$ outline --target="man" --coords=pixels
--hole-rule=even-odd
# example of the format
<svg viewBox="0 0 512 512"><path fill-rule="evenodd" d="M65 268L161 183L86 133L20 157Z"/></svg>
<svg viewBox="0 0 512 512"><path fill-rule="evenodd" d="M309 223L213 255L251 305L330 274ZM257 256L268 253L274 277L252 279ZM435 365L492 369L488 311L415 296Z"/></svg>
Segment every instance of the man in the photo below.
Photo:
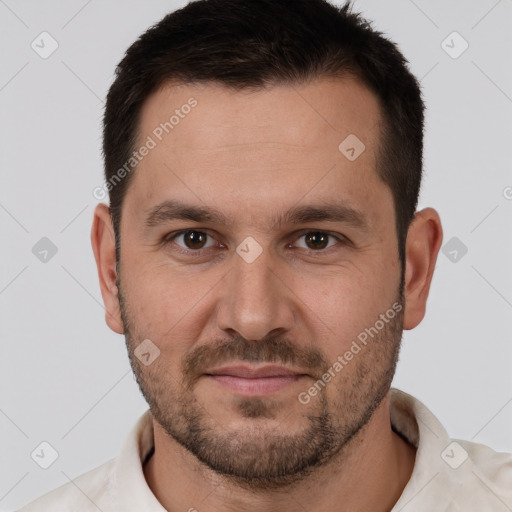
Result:
<svg viewBox="0 0 512 512"><path fill-rule="evenodd" d="M120 456L33 502L22 511L290 511L512 511L512 457L473 443L452 441L433 415L413 397L391 388L403 329L414 329L422 320L443 232L438 214L431 208L416 212L422 169L423 104L418 84L396 47L346 6L337 8L322 0L199 0L166 17L133 44L119 66L107 99L104 128L106 184L111 206L97 205L91 236L109 328L125 336L131 364L149 408L133 428Z"/></svg>

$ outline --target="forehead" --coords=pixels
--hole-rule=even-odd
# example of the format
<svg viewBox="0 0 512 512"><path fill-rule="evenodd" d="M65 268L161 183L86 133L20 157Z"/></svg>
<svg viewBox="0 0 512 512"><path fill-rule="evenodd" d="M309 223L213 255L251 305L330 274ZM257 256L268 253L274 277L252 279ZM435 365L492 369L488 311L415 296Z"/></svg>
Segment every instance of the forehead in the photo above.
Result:
<svg viewBox="0 0 512 512"><path fill-rule="evenodd" d="M361 203L372 201L376 187L382 192L386 188L375 171L380 130L380 109L378 100L372 92L352 78L320 79L305 85L278 85L255 91L244 90L236 91L219 84L168 84L151 95L146 101L141 112L137 147L153 146L140 161L127 194L141 211L173 196L239 211L263 213L266 204L291 206L307 195L311 200L344 196L345 202L358 202L354 207L360 209Z"/></svg>
<svg viewBox="0 0 512 512"><path fill-rule="evenodd" d="M210 82L193 84L167 84L149 96L142 108L139 134L143 136L157 131L160 124L170 120L173 126L169 133L164 131L165 144L169 148L187 143L205 148L223 148L229 144L288 143L299 146L330 144L332 135L335 139L345 134L353 133L362 137L368 135L368 130L374 127L380 118L379 102L374 94L357 80L351 77L318 79L305 85L293 84L280 84L257 90L234 90L223 85ZM191 109L186 106L193 102L198 104Z"/></svg>

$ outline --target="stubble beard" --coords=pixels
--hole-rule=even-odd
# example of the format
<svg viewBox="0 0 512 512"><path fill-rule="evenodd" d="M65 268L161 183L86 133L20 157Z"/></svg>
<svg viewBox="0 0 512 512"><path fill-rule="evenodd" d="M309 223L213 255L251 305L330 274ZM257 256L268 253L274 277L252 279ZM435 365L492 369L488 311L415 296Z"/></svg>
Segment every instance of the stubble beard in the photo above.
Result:
<svg viewBox="0 0 512 512"><path fill-rule="evenodd" d="M201 347L190 352L181 363L182 375L170 375L160 357L149 366L144 366L134 355L133 350L145 338L126 302L118 282L121 312L130 362L140 389L148 404L153 417L168 435L194 456L205 466L239 487L253 492L278 491L303 481L317 468L342 458L352 441L365 427L389 390L398 359L403 326L403 310L387 323L328 385L337 391L329 396L327 389L321 390L302 411L296 407L289 413L298 415L296 424L305 426L291 435L281 425L291 420L285 415L286 404L274 398L235 396L233 403L238 417L245 419L243 427L227 429L214 420L194 394L195 386L200 379L200 372L193 375L206 362L236 360L254 362L305 363L309 361L320 376L330 366L320 351L313 349L300 349L287 339L268 338L254 342L238 337ZM315 383L311 378L305 389Z"/></svg>

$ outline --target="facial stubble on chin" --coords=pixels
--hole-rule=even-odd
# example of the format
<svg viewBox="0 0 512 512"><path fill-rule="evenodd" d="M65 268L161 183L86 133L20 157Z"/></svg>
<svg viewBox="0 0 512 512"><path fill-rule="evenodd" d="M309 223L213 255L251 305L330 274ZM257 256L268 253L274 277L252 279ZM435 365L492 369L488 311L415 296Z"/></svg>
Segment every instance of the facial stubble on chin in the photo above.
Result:
<svg viewBox="0 0 512 512"><path fill-rule="evenodd" d="M236 485L249 491L258 492L284 489L305 479L317 468L343 455L344 451L367 424L389 390L398 358L403 322L403 309L386 325L327 386L336 386L337 394L331 399L324 388L307 405L300 405L294 393L293 399L298 410L287 411L286 403L273 397L234 397L232 410L244 421L244 428L228 429L217 422L197 399L194 393L195 386L207 369L218 363L236 360L254 362L290 363L302 368L311 368L310 374L317 376L305 385L305 391L331 366L320 351L314 348L303 349L285 338L270 337L254 342L237 336L193 349L184 357L181 376L172 375L166 370L164 358L160 357L149 366L144 366L133 354L134 349L146 337L142 333L123 295L118 280L119 300L130 362L140 389L148 404L153 417L170 437L198 459L203 465ZM289 422L291 414L297 414L297 426L304 422L304 427L291 434L285 431L284 422ZM160 340L159 347L164 354L166 341Z"/></svg>

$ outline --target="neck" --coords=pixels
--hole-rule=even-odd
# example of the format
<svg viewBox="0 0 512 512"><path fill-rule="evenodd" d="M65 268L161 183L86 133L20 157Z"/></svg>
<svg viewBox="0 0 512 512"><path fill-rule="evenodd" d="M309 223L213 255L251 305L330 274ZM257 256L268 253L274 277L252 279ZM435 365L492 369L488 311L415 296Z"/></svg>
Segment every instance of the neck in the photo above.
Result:
<svg viewBox="0 0 512 512"><path fill-rule="evenodd" d="M234 486L226 477L217 474L203 465L191 454L166 434L153 419L155 447L154 454L143 468L147 483L164 508L169 511L190 510L217 512L223 511L280 512L297 511L297 503L310 512L333 510L341 512L354 512L371 510L375 512L389 512L398 500L411 475L414 465L415 449L391 430L388 394L367 424L339 455L323 466L318 468L308 477L297 484L278 491L254 492Z"/></svg>

